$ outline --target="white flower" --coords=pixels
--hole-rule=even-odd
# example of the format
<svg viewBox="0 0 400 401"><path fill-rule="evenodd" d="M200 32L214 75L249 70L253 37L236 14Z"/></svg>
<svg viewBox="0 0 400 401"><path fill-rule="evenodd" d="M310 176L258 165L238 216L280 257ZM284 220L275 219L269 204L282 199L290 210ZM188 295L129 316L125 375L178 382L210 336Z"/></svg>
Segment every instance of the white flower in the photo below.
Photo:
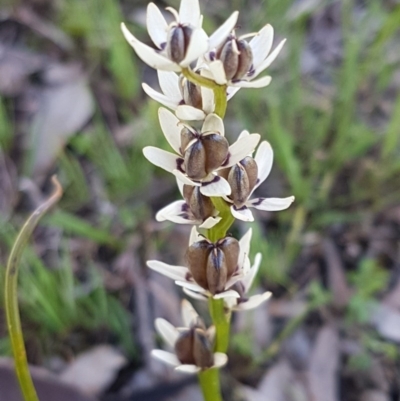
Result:
<svg viewBox="0 0 400 401"><path fill-rule="evenodd" d="M198 205L193 205L193 201L187 200L181 200L175 201L161 209L156 215L156 220L160 222L167 220L179 224L190 224L199 225L199 228L209 229L216 225L222 218L216 215L218 213L212 205L211 199L207 198L203 200L203 205L199 205L196 210L191 210ZM177 180L178 187L182 196L185 197L184 192L184 184L179 180ZM211 208L207 204L204 208L204 202L211 203ZM202 212L206 212L205 216L201 216ZM192 187L195 191L198 187ZM208 209L211 209L211 214L209 213Z"/></svg>
<svg viewBox="0 0 400 401"><path fill-rule="evenodd" d="M237 297L225 297L224 300L228 308L237 311L253 309L257 307L270 298L271 292L266 292L248 297L245 295L249 292L260 265L262 257L261 253L256 254L253 265L250 266L249 252L252 233L251 227L239 242L240 246L239 267L242 278L235 283L232 288L241 296ZM193 298L205 301L208 299L204 292L193 290L185 287L184 292L189 296Z"/></svg>
<svg viewBox="0 0 400 401"><path fill-rule="evenodd" d="M121 24L122 31L126 39L136 52L139 57L147 64L156 69L168 71L179 71L183 68L189 67L192 62L196 60L208 50L210 44L215 45L219 45L225 39L236 23L238 12L233 13L231 17L209 38L201 27L202 21L198 0L181 0L179 14L175 9L168 7L167 10L171 12L175 18L175 21L168 25L162 13L154 3L150 3L147 8L147 29L150 37L158 49L154 49L147 45L141 42L126 28L125 24Z"/></svg>
<svg viewBox="0 0 400 401"><path fill-rule="evenodd" d="M248 59L252 55L252 60L248 63L249 67L246 72L242 71L238 77L230 77L226 75L229 68L231 57L226 57L222 60L216 58L223 48L217 48L209 53L206 58L209 62L208 64L211 75L217 84L233 86L239 88L259 88L267 86L271 81L271 76L265 76L256 80L254 79L268 67L275 59L284 45L285 40L281 41L275 49L271 52L273 41L273 30L272 26L268 24L261 29L245 47L250 48L248 52ZM238 48L238 40L245 44L244 39L250 35L246 35L236 38L233 33L226 43L232 41L232 54L236 54L240 57L241 52Z"/></svg>
<svg viewBox="0 0 400 401"><path fill-rule="evenodd" d="M147 261L147 266L153 270L168 277L173 279L177 285L184 287L184 289L190 290L203 295L208 298L211 297L215 299L231 298L240 297L240 295L235 291L230 289L238 280L242 279L243 258L239 256L238 261L238 266L237 270L229 279L224 286L225 290L214 295L199 285L195 282L188 267L176 265L170 265L160 261L154 260ZM190 235L189 246L197 242L204 240L204 238L200 236L195 227L193 227Z"/></svg>
<svg viewBox="0 0 400 401"><path fill-rule="evenodd" d="M176 154L154 147L146 147L142 150L146 158L152 163L175 175L181 182L187 185L199 186L202 194L209 197L214 196L223 196L231 194L231 189L227 181L217 174L218 170L232 166L241 160L248 154L252 152L260 140L260 134L250 134L244 135L229 147L224 136L224 127L222 119L214 114L209 114L205 119L200 133L193 129L182 124L177 117L166 109L159 108L159 117L161 128L166 138ZM182 132L185 128L185 143L182 142Z"/></svg>
<svg viewBox="0 0 400 401"><path fill-rule="evenodd" d="M259 197L251 199L247 199L241 206L234 205L233 197L223 197L227 202L231 203L231 213L236 218L243 221L254 221L253 215L249 208L253 207L259 210L270 211L279 211L287 209L293 202L295 198L292 196L284 198L265 198ZM254 159L257 166L257 180L248 197L249 198L258 187L266 180L272 168L273 158L273 149L267 141L263 141L258 148ZM242 139L247 135L245 133L241 135Z"/></svg>
<svg viewBox="0 0 400 401"><path fill-rule="evenodd" d="M175 367L175 370L187 373L197 373L202 370L210 368L219 368L225 365L227 361L227 355L217 352L212 354L212 348L215 335L215 329L213 326L206 330L203 323L192 306L187 300L182 300L182 319L185 326L177 328L164 319L159 318L155 320L155 325L158 332L171 349L175 351L174 353L161 350L153 350L151 355L167 364ZM189 336L200 338L200 341L187 338ZM185 363L187 359L193 359L192 363ZM184 348L185 357L182 357L182 348Z"/></svg>
<svg viewBox="0 0 400 401"><path fill-rule="evenodd" d="M187 90L183 85L188 85L186 79L177 75L176 73L167 71L158 70L157 72L160 86L162 93L158 92L145 83L141 84L146 94L163 105L175 111L176 115L179 119L188 121L195 120L204 120L207 114L213 113L215 107L214 100L214 95L212 90L204 87L198 88L201 95L201 107L199 108L185 102L184 97L184 90Z"/></svg>

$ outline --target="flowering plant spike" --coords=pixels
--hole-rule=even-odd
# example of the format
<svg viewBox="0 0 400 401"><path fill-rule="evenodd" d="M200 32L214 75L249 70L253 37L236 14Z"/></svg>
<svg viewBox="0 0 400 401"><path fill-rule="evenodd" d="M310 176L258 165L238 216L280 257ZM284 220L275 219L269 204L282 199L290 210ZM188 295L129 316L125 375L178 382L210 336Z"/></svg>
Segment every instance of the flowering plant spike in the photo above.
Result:
<svg viewBox="0 0 400 401"><path fill-rule="evenodd" d="M162 11L152 2L147 6L147 29L154 47L141 42L122 24L122 32L139 57L157 71L161 93L143 82L144 91L163 106L158 112L161 129L170 146L168 150L147 146L143 151L145 157L152 163L174 175L182 198L162 208L155 216L158 221L169 221L179 224L192 224L192 228L185 255L184 266L169 265L161 261L153 260L147 262L148 267L172 279L191 298L208 302L213 325L207 328L187 299L182 302L182 327L176 328L164 319L156 319L155 328L170 350L154 350L151 355L183 372L198 374L205 401L221 400L218 371L227 361L231 311L242 311L257 307L270 297L271 293L248 295L263 258L259 252L252 263L249 256L252 232L250 228L239 241L228 234L228 230L235 220L255 221L250 208L268 211L280 211L288 208L294 200L293 196L282 198L261 198L253 195L259 185L267 179L273 164L273 150L267 141L260 142L261 135L243 130L231 144L225 135L224 117L228 101L242 88L263 88L271 83L270 75L260 76L277 57L285 41L280 42L273 50L273 29L268 23L258 32L237 36L235 29L239 14L236 10L215 32L208 36L202 27L203 17L197 0L181 0L179 11L167 6L166 11L172 14L173 22L168 24Z"/></svg>

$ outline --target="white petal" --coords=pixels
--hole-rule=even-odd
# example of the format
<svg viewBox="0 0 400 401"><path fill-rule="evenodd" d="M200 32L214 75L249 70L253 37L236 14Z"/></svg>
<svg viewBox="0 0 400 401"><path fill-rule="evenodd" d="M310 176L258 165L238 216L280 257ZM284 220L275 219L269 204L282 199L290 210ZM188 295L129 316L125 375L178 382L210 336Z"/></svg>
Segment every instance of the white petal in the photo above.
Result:
<svg viewBox="0 0 400 401"><path fill-rule="evenodd" d="M254 221L254 218L252 212L245 206L239 209L236 209L233 205L230 207L232 215L237 219L241 220L242 221L250 222Z"/></svg>
<svg viewBox="0 0 400 401"><path fill-rule="evenodd" d="M165 151L165 150L150 146L143 148L143 153L146 158L152 163L157 166L169 172L173 172L177 168L178 162L180 158L176 155L172 153Z"/></svg>
<svg viewBox="0 0 400 401"><path fill-rule="evenodd" d="M202 103L202 107L205 113L208 114L212 113L215 109L214 98L214 94L213 90L209 89L210 88L201 87Z"/></svg>
<svg viewBox="0 0 400 401"><path fill-rule="evenodd" d="M206 330L206 331L208 339L213 343L215 339L216 333L216 327L213 325Z"/></svg>
<svg viewBox="0 0 400 401"><path fill-rule="evenodd" d="M160 222L166 220L171 221L178 224L194 224L199 223L195 220L190 218L191 217L188 213L188 207L185 201L181 200L180 201L176 201L168 205L159 211L156 215L156 220Z"/></svg>
<svg viewBox="0 0 400 401"><path fill-rule="evenodd" d="M239 281L241 281L244 277L244 276L241 271L240 273L233 275L227 282L225 286L225 289L229 289L231 287Z"/></svg>
<svg viewBox="0 0 400 401"><path fill-rule="evenodd" d="M270 76L265 76L263 77L255 80L249 81L241 80L237 82L232 82L230 85L241 88L261 88L265 87L269 85L272 79Z"/></svg>
<svg viewBox="0 0 400 401"><path fill-rule="evenodd" d="M149 35L156 46L161 49L161 44L166 43L167 37L167 32L168 26L162 14L158 8L154 3L149 3L147 9L147 14L146 18L147 28Z"/></svg>
<svg viewBox="0 0 400 401"><path fill-rule="evenodd" d="M293 202L295 198L293 196L285 198L256 198L249 201L245 204L249 207L253 207L259 210L270 211L279 211L287 209Z"/></svg>
<svg viewBox="0 0 400 401"><path fill-rule="evenodd" d="M231 189L229 184L227 180L226 180L222 177L218 176L214 176L213 180L209 182L203 182L200 191L203 195L210 197L214 196L219 197L232 194L231 193Z"/></svg>
<svg viewBox="0 0 400 401"><path fill-rule="evenodd" d="M175 281L175 284L181 287L187 288L188 289L205 295L209 295L209 292L197 284L193 282L193 283L185 281L177 281L179 280Z"/></svg>
<svg viewBox="0 0 400 401"><path fill-rule="evenodd" d="M183 198L183 189L184 185L177 177L176 179L177 185L180 193L182 196Z"/></svg>
<svg viewBox="0 0 400 401"><path fill-rule="evenodd" d="M170 278L174 280L186 280L186 276L190 273L189 272L188 268L181 266L170 265L160 261L155 260L151 260L146 262L147 266L153 270Z"/></svg>
<svg viewBox="0 0 400 401"><path fill-rule="evenodd" d="M168 142L178 155L180 153L180 139L182 127L179 120L173 113L168 110L164 108L159 108L158 113L160 125L163 132Z"/></svg>
<svg viewBox="0 0 400 401"><path fill-rule="evenodd" d="M170 323L164 319L158 317L155 321L155 326L157 331L171 348L174 348L176 342L179 336L179 333L177 329Z"/></svg>
<svg viewBox="0 0 400 401"><path fill-rule="evenodd" d="M203 133L208 132L217 132L224 136L225 134L223 121L220 117L215 114L208 114L203 124L201 132Z"/></svg>
<svg viewBox="0 0 400 401"><path fill-rule="evenodd" d="M163 362L173 366L178 366L181 364L176 355L166 351L156 349L151 351L151 356L162 361Z"/></svg>
<svg viewBox="0 0 400 401"><path fill-rule="evenodd" d="M268 300L271 296L271 292L265 292L265 293L252 296L245 302L242 302L232 307L233 310L238 311L243 311L251 309L253 309L259 306L264 302Z"/></svg>
<svg viewBox="0 0 400 401"><path fill-rule="evenodd" d="M206 115L205 115L204 111L189 105L179 105L176 109L176 116L181 120L193 121L194 120L202 120L204 119Z"/></svg>
<svg viewBox="0 0 400 401"><path fill-rule="evenodd" d="M200 17L200 8L198 0L181 0L179 11L179 19L181 23L186 23L194 26L197 27L199 23Z"/></svg>
<svg viewBox="0 0 400 401"><path fill-rule="evenodd" d="M217 294L212 297L215 299L222 299L231 297L234 298L240 298L240 296L236 291L232 290L228 290L221 293Z"/></svg>
<svg viewBox="0 0 400 401"><path fill-rule="evenodd" d="M222 218L217 216L218 217L210 217L206 219L203 223L199 225L199 228L210 229L220 222Z"/></svg>
<svg viewBox="0 0 400 401"><path fill-rule="evenodd" d="M249 136L250 134L247 130L243 130L239 135L237 139L241 139Z"/></svg>
<svg viewBox="0 0 400 401"><path fill-rule="evenodd" d="M172 61L158 53L152 48L141 42L134 37L126 27L124 23L122 23L121 28L124 35L129 44L133 47L137 54L139 58L154 69L161 69L167 71L180 71L181 69L178 65L172 62Z"/></svg>
<svg viewBox="0 0 400 401"><path fill-rule="evenodd" d="M229 157L228 161L222 168L230 167L239 162L244 158L253 152L258 143L260 139L260 134L251 134L248 136L240 138L234 143L229 147Z"/></svg>
<svg viewBox="0 0 400 401"><path fill-rule="evenodd" d="M217 352L218 353L214 353L214 363L213 367L215 368L219 368L223 366L227 363L228 359L227 355L223 353Z"/></svg>
<svg viewBox="0 0 400 401"><path fill-rule="evenodd" d="M223 85L227 83L227 81L222 61L220 60L216 60L209 63L209 68L212 74L212 76L215 82L221 85Z"/></svg>
<svg viewBox="0 0 400 401"><path fill-rule="evenodd" d="M207 301L208 299L208 297L200 293L192 291L185 287L183 287L183 292L190 297L197 300L203 301Z"/></svg>
<svg viewBox="0 0 400 401"><path fill-rule="evenodd" d="M269 53L272 47L274 31L272 26L268 24L262 28L256 36L251 40L249 44L252 50L253 58L253 68L256 70L259 65L265 60Z"/></svg>
<svg viewBox="0 0 400 401"><path fill-rule="evenodd" d="M206 52L208 48L208 38L206 33L201 29L197 29L192 32L189 45L187 49L185 57L179 64L184 67L188 67L191 63Z"/></svg>
<svg viewBox="0 0 400 401"><path fill-rule="evenodd" d="M209 49L212 50L218 47L223 43L235 26L239 15L238 11L235 11L209 38Z"/></svg>
<svg viewBox="0 0 400 401"><path fill-rule="evenodd" d="M257 273L258 272L262 257L261 253L257 253L255 257L254 263L252 267L251 267L249 271L242 280L242 283L244 287L245 291L245 293L247 293L251 287L252 284Z"/></svg>
<svg viewBox="0 0 400 401"><path fill-rule="evenodd" d="M270 66L270 65L275 59L281 50L287 39L283 39L278 45L271 53L258 67L253 75L253 79L257 76L268 67Z"/></svg>
<svg viewBox="0 0 400 401"><path fill-rule="evenodd" d="M238 261L239 267L240 268L242 268L244 263L245 256L249 256L250 250L250 245L252 234L252 228L249 228L245 235L239 240L239 244L240 248Z"/></svg>
<svg viewBox="0 0 400 401"><path fill-rule="evenodd" d="M196 182L187 177L186 175L179 170L176 169L171 172L184 184L194 186L201 186L201 183Z"/></svg>
<svg viewBox="0 0 400 401"><path fill-rule="evenodd" d="M196 366L196 365L185 364L181 364L181 365L175 367L175 370L178 371L189 374L194 374L198 373L201 369L201 368Z"/></svg>
<svg viewBox="0 0 400 401"><path fill-rule="evenodd" d="M181 307L182 315L182 320L185 327L190 327L195 323L196 323L199 316L196 311L193 307L190 302L184 299L183 301L182 299L182 309Z"/></svg>
<svg viewBox="0 0 400 401"><path fill-rule="evenodd" d="M229 101L240 89L241 88L237 87L228 86L227 91L227 100Z"/></svg>
<svg viewBox="0 0 400 401"><path fill-rule="evenodd" d="M190 233L189 242L189 246L196 242L203 240L204 238L200 235L195 226L193 226Z"/></svg>
<svg viewBox="0 0 400 401"><path fill-rule="evenodd" d="M182 96L179 87L179 78L177 74L173 72L158 70L157 72L159 83L161 89L164 94L178 103L182 100Z"/></svg>
<svg viewBox="0 0 400 401"><path fill-rule="evenodd" d="M175 110L179 103L174 101L170 98L158 92L145 83L143 83L142 86L143 89L148 96L165 106Z"/></svg>
<svg viewBox="0 0 400 401"><path fill-rule="evenodd" d="M256 162L258 169L258 173L257 182L255 188L257 188L269 175L272 168L273 162L273 150L271 146L267 141L263 141L258 148L256 154L254 158Z"/></svg>

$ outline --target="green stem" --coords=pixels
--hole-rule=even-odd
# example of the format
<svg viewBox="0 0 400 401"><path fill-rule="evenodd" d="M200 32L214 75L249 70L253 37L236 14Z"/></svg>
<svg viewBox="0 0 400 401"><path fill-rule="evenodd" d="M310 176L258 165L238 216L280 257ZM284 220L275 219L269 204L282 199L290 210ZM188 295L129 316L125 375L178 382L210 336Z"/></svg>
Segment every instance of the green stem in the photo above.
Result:
<svg viewBox="0 0 400 401"><path fill-rule="evenodd" d="M226 353L229 345L230 323L230 311L226 312L223 299L218 299L210 298L209 303L209 309L216 331L215 344L214 348L215 352L219 352ZM214 90L215 112L220 118L224 118L227 106L226 85L219 85L212 80L202 76L188 68L182 70L182 74L192 83ZM220 222L211 229L207 231L207 236L212 242L216 242L220 239L225 237L234 220L227 202L218 197L212 197L211 199L221 218ZM209 369L199 373L199 380L203 395L205 401L222 401L220 388L219 373L217 369Z"/></svg>
<svg viewBox="0 0 400 401"><path fill-rule="evenodd" d="M230 326L230 318L231 316L230 311L226 311L223 299L217 299L209 298L209 308L212 319L216 329L215 344L214 348L215 352L219 352L226 353L228 349L229 344Z"/></svg>
<svg viewBox="0 0 400 401"><path fill-rule="evenodd" d="M199 380L200 385L202 390L204 401L222 401L221 394L218 369L207 369L209 370L202 371L198 374Z"/></svg>
<svg viewBox="0 0 400 401"><path fill-rule="evenodd" d="M7 265L5 281L5 307L8 329L11 341L11 344L15 362L15 369L23 396L25 401L39 401L29 370L20 319L17 294L18 270L19 263L25 246L29 238L41 217L59 200L62 194L62 187L54 176L52 181L55 188L54 193L41 205L35 210L25 223L17 237L11 251Z"/></svg>

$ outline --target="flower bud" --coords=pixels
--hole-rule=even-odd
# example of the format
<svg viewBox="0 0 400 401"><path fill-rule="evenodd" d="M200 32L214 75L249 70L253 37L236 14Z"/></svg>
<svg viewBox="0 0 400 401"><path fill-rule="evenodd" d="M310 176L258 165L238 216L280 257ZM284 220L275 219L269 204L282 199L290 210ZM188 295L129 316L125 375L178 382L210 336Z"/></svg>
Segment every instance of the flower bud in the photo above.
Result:
<svg viewBox="0 0 400 401"><path fill-rule="evenodd" d="M168 33L166 50L169 58L176 63L180 63L185 57L186 53L190 40L191 35L193 31L191 27L187 26L178 25L171 27Z"/></svg>
<svg viewBox="0 0 400 401"><path fill-rule="evenodd" d="M184 185L183 190L183 196L186 202L189 206L189 208L195 219L204 221L207 218L212 216L214 211L214 207L212 202L210 198L205 196L201 194L199 187Z"/></svg>
<svg viewBox="0 0 400 401"><path fill-rule="evenodd" d="M251 66L253 61L253 57L251 48L249 44L244 40L237 39L234 37L230 37L225 43L220 50L216 56L222 61L226 77L229 80L238 80L245 76L249 70Z"/></svg>
<svg viewBox="0 0 400 401"><path fill-rule="evenodd" d="M227 178L232 190L230 197L236 207L242 207L245 203L250 195L255 186L257 182L258 166L254 159L250 157L246 157L240 162L233 166L230 171Z"/></svg>
<svg viewBox="0 0 400 401"><path fill-rule="evenodd" d="M197 141L187 147L184 152L185 171L189 178L197 180L203 179L212 172L222 165L228 155L229 149L229 145L226 138L217 133L207 133L199 137Z"/></svg>
<svg viewBox="0 0 400 401"><path fill-rule="evenodd" d="M181 75L180 82L180 87L183 99L185 104L192 106L199 109L202 109L202 98L201 87L191 82L182 76Z"/></svg>
<svg viewBox="0 0 400 401"><path fill-rule="evenodd" d="M214 295L220 292L224 291L227 282L237 269L239 253L239 244L237 240L231 237L225 237L216 243L212 243L206 240L195 242L189 247L186 253L186 259L188 267L196 283Z"/></svg>

